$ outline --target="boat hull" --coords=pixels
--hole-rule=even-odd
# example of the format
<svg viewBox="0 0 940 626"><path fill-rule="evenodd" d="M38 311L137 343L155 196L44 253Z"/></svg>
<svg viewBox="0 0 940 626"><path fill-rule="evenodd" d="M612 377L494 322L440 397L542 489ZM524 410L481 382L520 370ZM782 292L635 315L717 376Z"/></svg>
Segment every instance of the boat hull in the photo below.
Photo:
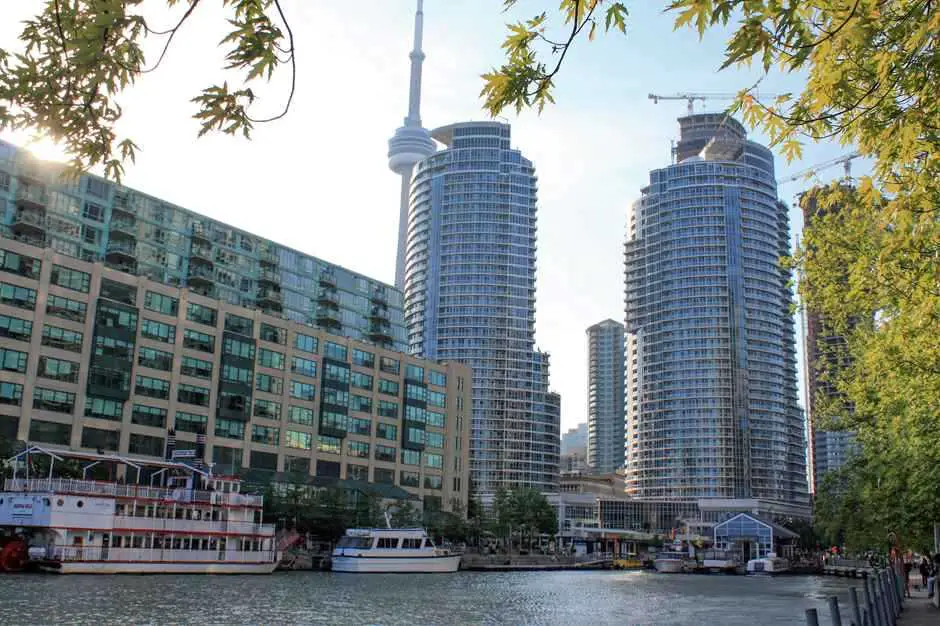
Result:
<svg viewBox="0 0 940 626"><path fill-rule="evenodd" d="M669 559L669 560L658 559L654 561L654 567L657 572L662 573L683 573L685 568L683 561Z"/></svg>
<svg viewBox="0 0 940 626"><path fill-rule="evenodd" d="M38 562L38 566L41 571L62 574L272 574L278 563L264 563L172 562L149 563L143 562L83 561L48 562Z"/></svg>
<svg viewBox="0 0 940 626"><path fill-rule="evenodd" d="M458 570L461 558L459 554L443 556L388 557L380 556L367 557L363 556L332 556L332 571L346 573L452 573Z"/></svg>

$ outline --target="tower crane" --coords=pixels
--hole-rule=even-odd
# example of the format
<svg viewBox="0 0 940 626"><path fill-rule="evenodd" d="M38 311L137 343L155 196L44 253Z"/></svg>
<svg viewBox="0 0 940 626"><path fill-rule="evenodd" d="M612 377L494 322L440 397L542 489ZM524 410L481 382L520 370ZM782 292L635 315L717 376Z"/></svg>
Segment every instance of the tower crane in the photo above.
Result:
<svg viewBox="0 0 940 626"><path fill-rule="evenodd" d="M707 100L735 100L739 95L739 93L727 93L679 93L662 95L649 93L648 98L657 104L662 100L687 100L689 116L694 113L694 102L697 100L703 102ZM769 97L776 98L777 94L760 94L764 97ZM756 93L754 97L759 97Z"/></svg>
<svg viewBox="0 0 940 626"><path fill-rule="evenodd" d="M846 179L851 178L851 161L862 156L859 152L855 151L848 154L816 164L786 177L777 180L777 184L779 185L795 181L818 172L840 164L843 165Z"/></svg>

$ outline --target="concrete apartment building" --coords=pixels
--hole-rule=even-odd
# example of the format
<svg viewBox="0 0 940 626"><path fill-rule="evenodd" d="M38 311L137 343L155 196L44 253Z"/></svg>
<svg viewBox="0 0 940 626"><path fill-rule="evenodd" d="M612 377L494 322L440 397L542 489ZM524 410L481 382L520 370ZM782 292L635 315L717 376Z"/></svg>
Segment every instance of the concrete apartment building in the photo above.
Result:
<svg viewBox="0 0 940 626"><path fill-rule="evenodd" d="M236 231L237 239L207 238L190 223L180 221L182 272L172 280L154 281L155 268L147 270L133 239L149 237L154 231L125 204L118 210L115 197L133 197L137 193L86 175L73 187L59 186L43 175L21 150L0 161L0 214L5 218L0 246L0 436L40 444L163 457L169 430L175 431L178 449L195 448L197 432L207 433L206 460L220 473L267 473L273 478L302 482L361 481L400 487L433 508L450 509L455 501L467 505L472 371L464 365L424 360L395 350L395 333L372 337L352 312L364 310L363 321L389 334L389 299L398 291L317 260L321 275L312 285L313 317L300 319L288 310L278 281L286 277L258 259L260 238L251 239L255 264L235 264L255 276L247 288L241 280L234 291L251 290L250 307L219 299L216 273L196 271L243 247L252 235ZM88 220L96 222L103 237L96 245L72 240L72 232L81 233ZM360 296L329 304L343 289L329 289L331 280L362 291ZM316 325L319 312L335 314L340 324ZM183 217L204 224L212 222L184 211Z"/></svg>

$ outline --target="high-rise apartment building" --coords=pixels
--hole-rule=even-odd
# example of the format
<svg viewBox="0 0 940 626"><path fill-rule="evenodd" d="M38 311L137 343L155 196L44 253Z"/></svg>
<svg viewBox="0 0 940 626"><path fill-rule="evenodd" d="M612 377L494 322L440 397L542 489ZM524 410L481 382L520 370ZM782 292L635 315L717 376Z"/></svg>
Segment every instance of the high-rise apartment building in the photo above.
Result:
<svg viewBox="0 0 940 626"><path fill-rule="evenodd" d="M429 358L464 362L473 369L473 422L471 442L471 479L484 500L501 487L525 486L547 491L557 490L559 466L560 396L548 391L549 355L535 350L536 175L532 163L510 145L510 126L495 122L468 122L437 128L431 135L446 147L418 164L412 185L405 273L406 318L411 352Z"/></svg>
<svg viewBox="0 0 940 626"><path fill-rule="evenodd" d="M340 335L401 351L407 348L401 292L391 286L148 195L87 174L72 182L61 180L54 165L37 162L26 151L0 141L0 212L4 235L32 245L47 247L65 255L92 262L102 261L106 267L175 286L187 287L193 293L282 317Z"/></svg>
<svg viewBox="0 0 940 626"><path fill-rule="evenodd" d="M592 471L599 473L611 473L624 466L625 454L624 361L624 325L609 319L589 327L586 332L588 344L588 429L587 462Z"/></svg>
<svg viewBox="0 0 940 626"><path fill-rule="evenodd" d="M821 396L832 400L839 399L838 391L823 375L826 370L835 373L842 367L848 367L851 363L844 337L833 330L820 313L811 309L804 309L804 318L806 329L805 344L808 427L810 450L810 475L814 491L818 489L821 480L827 472L838 469L843 466L853 451L855 443L854 431L846 430L834 430L831 425L837 421L831 416L825 416L819 402ZM827 193L826 189L816 188L800 196L800 203L804 220L804 227L808 227L824 213L819 203L821 194ZM830 207L826 211L839 211L838 207ZM849 405L844 407L848 412L853 408ZM852 193L851 188L844 188L847 192Z"/></svg>
<svg viewBox="0 0 940 626"><path fill-rule="evenodd" d="M561 473L581 473L587 471L588 424L584 422L575 427L570 429L562 435L560 453L561 457L560 468Z"/></svg>
<svg viewBox="0 0 940 626"><path fill-rule="evenodd" d="M378 341L358 324L385 320L386 333L399 292L387 286L89 175L71 185L58 182L21 150L0 161L0 214L4 219L0 248L0 436L46 445L162 457L170 431L176 431L178 449L194 448L197 433L207 433L207 459L221 473L249 472L283 481L397 487L434 508L468 503L471 370L462 364L432 362L393 350L393 333ZM339 324L321 324L297 313L308 305L335 318Z"/></svg>
<svg viewBox="0 0 940 626"><path fill-rule="evenodd" d="M742 124L723 114L700 114L679 118L681 138L677 146L678 163L651 172L650 181L629 215L625 252L626 278L628 492L641 498L729 498L771 501L804 509L808 499L805 466L804 423L797 399L794 333L788 275L778 260L789 251L787 208L777 199L773 155L767 148L748 140Z"/></svg>

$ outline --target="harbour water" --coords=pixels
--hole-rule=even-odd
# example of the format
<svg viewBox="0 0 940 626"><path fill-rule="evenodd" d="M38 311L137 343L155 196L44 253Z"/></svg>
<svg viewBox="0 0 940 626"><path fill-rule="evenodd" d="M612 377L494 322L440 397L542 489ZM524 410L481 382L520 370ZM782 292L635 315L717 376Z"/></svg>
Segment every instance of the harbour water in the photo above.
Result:
<svg viewBox="0 0 940 626"><path fill-rule="evenodd" d="M280 573L269 576L86 576L0 575L0 625L50 624L302 624L441 625L476 624L588 624L722 625L805 624L804 609L814 607L820 610L820 623L828 623L826 597L837 594L844 603L850 586L861 582L835 578L793 576L774 578L731 576L663 575L647 572L593 572L567 572L459 573L452 575L358 575L305 572Z"/></svg>

